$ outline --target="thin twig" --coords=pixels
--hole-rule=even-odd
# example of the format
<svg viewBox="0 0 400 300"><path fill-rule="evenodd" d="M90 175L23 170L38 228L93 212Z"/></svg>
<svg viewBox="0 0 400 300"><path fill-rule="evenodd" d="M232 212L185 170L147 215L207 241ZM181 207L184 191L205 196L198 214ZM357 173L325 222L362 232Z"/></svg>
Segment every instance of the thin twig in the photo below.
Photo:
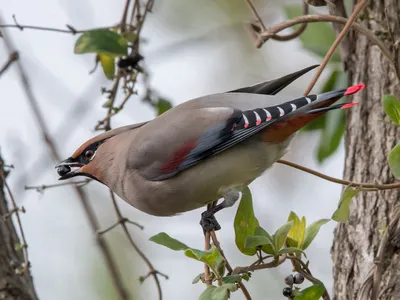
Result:
<svg viewBox="0 0 400 300"><path fill-rule="evenodd" d="M113 229L119 225L124 223L128 223L134 225L140 229L143 230L144 228L145 227L136 222L132 221L127 218L122 217L121 219L120 219L116 222L110 226L103 230L100 230L96 233L101 234L103 234Z"/></svg>
<svg viewBox="0 0 400 300"><path fill-rule="evenodd" d="M283 22L268 29L267 31L260 33L260 44L255 46L259 47L273 36L279 32L298 24L307 23L332 22L330 23L346 24L348 20L342 17L322 14L318 14L316 15L309 15L299 16L289 20ZM360 33L366 36L373 44L377 45L386 57L392 62L392 55L383 42L378 39L371 31L357 23L352 23L351 28Z"/></svg>
<svg viewBox="0 0 400 300"><path fill-rule="evenodd" d="M137 246L132 237L125 222L120 222L121 225L125 234L128 238L129 241L134 249L143 260L149 268L149 272L153 277L155 281L157 287L159 300L162 300L162 294L161 285L159 280L158 275L161 275L167 278L168 280L168 276L156 270L150 261L140 248ZM122 215L119 207L117 203L116 199L112 190L110 188L110 196L117 215L118 220L121 220L125 219Z"/></svg>
<svg viewBox="0 0 400 300"><path fill-rule="evenodd" d="M22 31L25 29L30 29L32 30L43 31L61 33L65 33L74 35L79 33L83 33L88 31L100 29L111 29L116 27L117 26L112 26L93 28L88 29L80 30L75 29L72 25L66 24L67 29L55 28L39 26L27 25L22 25L17 22L14 14L13 17L15 24L0 24L0 28L9 28L20 29L18 30Z"/></svg>
<svg viewBox="0 0 400 300"><path fill-rule="evenodd" d="M19 212L20 210L18 207L12 192L6 180L6 178L4 172L2 163L0 161L0 176L7 191L12 205L11 211L15 214L21 237L22 242L21 247L21 248L23 252L24 259L23 268L23 273L26 277L29 273L29 269L30 265L29 260L27 248L28 246L25 236Z"/></svg>
<svg viewBox="0 0 400 300"><path fill-rule="evenodd" d="M211 286L212 284L211 276L210 272L210 268L209 268L208 264L204 263L204 280L207 286ZM205 233L205 244L204 248L206 251L210 249L211 248L210 239L210 232L208 231L206 232Z"/></svg>
<svg viewBox="0 0 400 300"><path fill-rule="evenodd" d="M329 300L331 299L329 294L325 287L325 285L318 279L314 277L313 276L307 264L305 263L299 258L293 255L288 255L288 257L287 258L291 260L294 267L296 271L304 275L305 278L311 282L322 286L325 288L324 294L322 296L324 300Z"/></svg>
<svg viewBox="0 0 400 300"><path fill-rule="evenodd" d="M271 37L271 39L279 41L288 41L294 39L298 37L306 30L308 23L302 23L298 29L291 33L286 35L280 35L276 34ZM306 1L302 0L303 4L303 10L302 15L308 15L309 9L309 7Z"/></svg>
<svg viewBox="0 0 400 300"><path fill-rule="evenodd" d="M334 183L345 185L362 189L381 190L400 189L400 182L388 184L368 183L358 183L350 181L344 180L329 176L311 169L282 159L277 161L278 163L289 166L313 175Z"/></svg>
<svg viewBox="0 0 400 300"><path fill-rule="evenodd" d="M15 51L9 55L9 57L7 61L0 70L0 77L12 64L12 63L18 60L18 52Z"/></svg>
<svg viewBox="0 0 400 300"><path fill-rule="evenodd" d="M246 0L246 1L250 8L254 16L258 22L262 31L266 31L266 28L262 20L261 19L261 18L254 6L252 2L250 1L252 0Z"/></svg>
<svg viewBox="0 0 400 300"><path fill-rule="evenodd" d="M126 23L128 11L131 1L132 0L126 0L125 6L123 12L123 13L120 24L120 29L121 33L124 33L126 28Z"/></svg>
<svg viewBox="0 0 400 300"><path fill-rule="evenodd" d="M245 267L237 267L233 270L232 275L235 275L249 272L258 270L274 268L280 265L284 262L286 261L287 257L286 255L282 255L277 259L273 260L272 262L258 265L253 265Z"/></svg>
<svg viewBox="0 0 400 300"><path fill-rule="evenodd" d="M46 189L53 188L70 185L78 185L81 187L91 182L93 180L91 179L83 179L85 180L78 181L74 181L66 182L55 184L44 185L36 186L25 186L24 189L27 190L31 190L33 189L39 191L37 192L41 192L45 190Z"/></svg>
<svg viewBox="0 0 400 300"><path fill-rule="evenodd" d="M346 24L331 46L317 70L314 76L304 93L304 95L308 95L314 86L334 53L336 49L339 45L350 29L350 28L357 18L359 14L364 8L367 4L368 0L363 0L356 4L353 12L348 20Z"/></svg>
<svg viewBox="0 0 400 300"><path fill-rule="evenodd" d="M22 85L27 98L28 102L31 107L34 116L42 133L43 138L51 154L56 161L60 161L61 159L54 142L48 133L49 132L43 116L39 108L38 102L33 93L28 80L25 70L18 59L16 63ZM121 299L126 300L131 299L123 284L122 278L120 274L106 242L100 235L96 235L96 240L104 258L112 280ZM93 233L96 233L99 227L97 219L93 211L89 205L86 195L80 188L73 184L74 191L82 204ZM9 53L13 53L15 51L10 39L7 36L6 31L2 32L4 42ZM2 18L0 15L0 24L2 24Z"/></svg>
<svg viewBox="0 0 400 300"><path fill-rule="evenodd" d="M225 265L228 272L230 275L233 271L233 270L224 253L217 238L216 234L214 230L213 229L210 233L213 243L225 261ZM252 299L247 289L242 281L239 281L238 284L244 295L246 300L250 300Z"/></svg>
<svg viewBox="0 0 400 300"><path fill-rule="evenodd" d="M131 90L130 89L121 103L116 109L109 111L105 118L101 120L99 120L95 128L95 130L99 130L107 128L105 127L111 125L108 123L102 128L101 126L107 122L110 122L110 119L123 109L125 105L133 94L133 91ZM115 99L115 98L116 97L112 98Z"/></svg>

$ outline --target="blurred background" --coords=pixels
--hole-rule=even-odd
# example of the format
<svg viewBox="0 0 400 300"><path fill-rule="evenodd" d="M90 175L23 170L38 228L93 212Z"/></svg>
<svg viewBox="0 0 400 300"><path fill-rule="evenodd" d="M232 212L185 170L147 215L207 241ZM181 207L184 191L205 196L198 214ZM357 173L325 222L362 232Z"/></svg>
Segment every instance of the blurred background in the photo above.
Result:
<svg viewBox="0 0 400 300"><path fill-rule="evenodd" d="M268 41L262 48L256 49L243 24L254 19L244 0L180 0L156 1L145 23L141 50L152 88L175 105L198 96L232 89L285 75L321 61L321 57L305 48L299 39L287 42ZM26 208L27 213L21 216L28 243L33 276L39 297L43 300L63 300L118 299L80 204L69 187L49 189L42 193L24 190L24 186L57 183L58 176L27 102L14 65L0 79L1 102L0 119L0 148L6 162L15 166L9 178L18 203ZM75 55L73 51L76 35L26 30L8 29L8 33L17 48L52 135L62 156L67 157L84 141L96 134L93 127L107 114L103 106L105 99L99 88L111 85L99 68L94 74L88 75L94 64L94 55ZM306 218L309 224L321 218L330 218L340 197L341 187L282 165L276 165L251 184L256 215L264 228L273 232L286 221L291 210ZM144 231L131 227L133 237L157 269L169 276L169 280L160 279L165 299L196 299L204 289L203 284L192 284L192 279L203 271L203 265L183 255L148 241L149 237L163 231L193 247L202 249L204 242L199 222L201 209L170 218L157 218L142 213L118 199L121 208L125 216L145 226ZM125 1L89 0L80 1L62 0L10 1L0 0L0 12L6 23L12 24L14 13L19 23L62 28L67 24L83 29L113 25L120 20ZM152 277L140 285L138 277L147 273L148 269L131 247L121 230L116 229L105 234L128 286L135 299L157 299L156 289ZM285 159L298 163L336 177L342 177L344 153L342 138L336 151L322 160L318 154L322 132L317 130L301 133L295 138ZM332 221L322 227L316 239L307 251L314 276L322 280L330 291L332 287L330 249L335 225ZM289 262L275 270L256 271L247 286L254 299L281 299L284 285L283 278L292 271ZM254 259L241 254L235 246L233 224L237 206L217 214L223 229L217 233L226 255L233 266L249 265ZM107 188L96 182L85 187L103 228L113 224L116 218ZM153 108L141 102L139 96L134 96L120 113L113 118L112 126L116 127L152 119L156 114ZM286 20L290 11L283 5L294 4L300 7L298 2L258 0L254 1L267 27ZM303 93L314 72L310 72L290 85L281 94L299 96ZM324 72L313 92L319 92L336 66L331 65ZM8 54L2 44L0 48L1 65L7 59ZM241 293L234 293L231 299L242 299ZM139 95L144 87L139 80Z"/></svg>

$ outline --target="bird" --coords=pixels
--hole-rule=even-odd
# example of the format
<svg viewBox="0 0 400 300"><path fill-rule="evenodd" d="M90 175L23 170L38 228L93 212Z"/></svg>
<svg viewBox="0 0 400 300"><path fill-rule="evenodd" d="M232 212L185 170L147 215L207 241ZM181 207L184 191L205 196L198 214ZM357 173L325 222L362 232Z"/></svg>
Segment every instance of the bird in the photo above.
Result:
<svg viewBox="0 0 400 300"><path fill-rule="evenodd" d="M229 91L195 98L182 103L149 121L124 126L99 134L80 145L71 156L56 165L60 180L81 176L89 177L107 186L121 198L137 209L148 214L159 217L174 216L203 207L220 200L218 205L211 206L202 213L200 223L204 231L217 230L221 228L215 217L215 213L225 208L233 206L242 196L243 189L260 176L286 153L293 138L300 129L328 111L335 109L347 109L359 103L347 102L333 105L338 100L344 96L351 95L363 89L365 85L361 84L323 93L297 97L276 95L296 79L318 66L313 65L282 77Z"/></svg>

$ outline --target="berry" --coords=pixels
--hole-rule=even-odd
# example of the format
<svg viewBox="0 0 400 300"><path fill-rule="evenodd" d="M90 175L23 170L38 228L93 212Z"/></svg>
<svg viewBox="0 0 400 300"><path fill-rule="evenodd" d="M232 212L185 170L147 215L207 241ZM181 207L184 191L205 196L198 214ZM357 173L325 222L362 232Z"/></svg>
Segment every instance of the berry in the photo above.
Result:
<svg viewBox="0 0 400 300"><path fill-rule="evenodd" d="M289 287L285 287L283 290L283 295L286 297L291 297L292 293L292 289Z"/></svg>
<svg viewBox="0 0 400 300"><path fill-rule="evenodd" d="M284 280L287 285L292 286L294 283L294 279L293 275L288 275Z"/></svg>
<svg viewBox="0 0 400 300"><path fill-rule="evenodd" d="M60 176L62 176L70 172L71 170L71 168L67 166L61 166L57 168L57 171Z"/></svg>
<svg viewBox="0 0 400 300"><path fill-rule="evenodd" d="M299 273L298 273L294 275L294 283L296 284L300 284L304 282L304 275Z"/></svg>

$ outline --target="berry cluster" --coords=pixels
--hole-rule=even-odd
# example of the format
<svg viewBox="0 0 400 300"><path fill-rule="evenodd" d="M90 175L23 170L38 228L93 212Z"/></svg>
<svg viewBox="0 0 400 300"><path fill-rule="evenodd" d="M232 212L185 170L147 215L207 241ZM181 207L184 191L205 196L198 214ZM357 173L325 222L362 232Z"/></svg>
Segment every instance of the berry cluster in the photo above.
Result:
<svg viewBox="0 0 400 300"><path fill-rule="evenodd" d="M300 274L301 273L297 273L294 275L288 275L285 279L285 284L286 284L290 287L285 287L283 290L283 295L288 298L292 298L293 285L296 284L302 284L304 281L304 275Z"/></svg>

